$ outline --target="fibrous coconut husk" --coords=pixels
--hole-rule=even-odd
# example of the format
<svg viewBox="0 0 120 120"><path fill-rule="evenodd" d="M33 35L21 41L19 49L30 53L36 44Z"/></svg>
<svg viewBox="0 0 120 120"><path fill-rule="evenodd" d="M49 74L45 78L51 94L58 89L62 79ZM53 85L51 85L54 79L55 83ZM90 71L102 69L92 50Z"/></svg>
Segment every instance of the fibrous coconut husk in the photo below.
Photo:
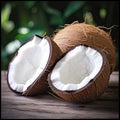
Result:
<svg viewBox="0 0 120 120"><path fill-rule="evenodd" d="M111 36L108 33L101 29L92 25L89 25L85 23L81 23L75 22L72 24L70 24L66 26L62 29L57 31L57 33L53 35L52 39L53 39L60 48L62 50L63 54L67 52L77 45L82 44L89 46L89 47L100 48L101 51L105 51L104 52L106 55L110 65L111 73L114 70L116 61L116 57L114 44L113 44Z"/></svg>

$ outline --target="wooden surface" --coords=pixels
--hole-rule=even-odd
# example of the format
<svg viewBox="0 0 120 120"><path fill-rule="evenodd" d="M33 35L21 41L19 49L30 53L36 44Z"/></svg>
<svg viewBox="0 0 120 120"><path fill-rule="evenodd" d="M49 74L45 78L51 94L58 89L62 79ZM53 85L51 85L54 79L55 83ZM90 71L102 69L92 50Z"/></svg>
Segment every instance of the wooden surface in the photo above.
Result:
<svg viewBox="0 0 120 120"><path fill-rule="evenodd" d="M118 76L119 72L113 72L111 76L110 77L109 86L108 88L102 96L97 100L91 103L87 104L80 104L82 103L77 104L69 103L58 99L49 94L36 96L37 97L25 97L14 93L8 88L6 80L6 71L2 71L1 74L1 96L1 115L2 119L10 118L11 119L56 119L68 119L66 118L73 119L81 119L88 118L86 119L99 118L107 118L111 119L115 118L119 118L119 112L118 110L119 102L118 98L119 100L118 93L119 95L118 86L119 79Z"/></svg>

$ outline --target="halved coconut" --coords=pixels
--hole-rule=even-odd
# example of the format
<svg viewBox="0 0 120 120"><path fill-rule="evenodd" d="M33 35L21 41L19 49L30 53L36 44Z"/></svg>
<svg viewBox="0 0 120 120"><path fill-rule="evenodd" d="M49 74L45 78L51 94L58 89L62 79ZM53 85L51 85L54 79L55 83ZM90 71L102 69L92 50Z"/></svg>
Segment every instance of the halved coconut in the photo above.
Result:
<svg viewBox="0 0 120 120"><path fill-rule="evenodd" d="M61 49L63 53L65 53L73 48L77 45L82 44L86 45L90 47L98 48L103 51L104 51L108 59L110 65L111 71L112 72L114 70L116 61L116 56L114 44L113 44L111 36L107 33L101 29L99 29L99 28L92 25L89 25L84 23L80 23L76 22L77 23L70 24L65 27L57 32L53 37L52 39L53 39L60 48Z"/></svg>
<svg viewBox="0 0 120 120"><path fill-rule="evenodd" d="M110 68L109 63L104 52L94 48L89 47L82 45L77 46L71 50L63 57L57 62L49 76L48 80L50 87L54 93L58 94L57 95L65 100L75 102L89 102L94 100L98 98L105 90L108 85L110 74Z"/></svg>
<svg viewBox="0 0 120 120"><path fill-rule="evenodd" d="M61 56L61 52L58 46L52 41L51 41L49 37L45 36L46 37L40 37L42 36L35 35L30 41L21 46L12 60L9 65L8 72L8 84L11 89L15 92L20 93L27 96L30 95L35 95L39 93L42 93L48 90L48 89L47 76L54 62Z"/></svg>

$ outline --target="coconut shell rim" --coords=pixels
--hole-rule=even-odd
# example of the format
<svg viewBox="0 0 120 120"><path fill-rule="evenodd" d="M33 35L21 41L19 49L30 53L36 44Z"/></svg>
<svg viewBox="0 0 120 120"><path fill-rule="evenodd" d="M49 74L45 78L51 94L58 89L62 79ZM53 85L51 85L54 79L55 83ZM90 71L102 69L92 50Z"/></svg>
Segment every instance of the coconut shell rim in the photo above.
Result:
<svg viewBox="0 0 120 120"><path fill-rule="evenodd" d="M81 88L77 90L69 91L63 91L56 88L52 83L51 78L50 80L52 72L51 70L51 73L48 74L48 80L47 78L48 82L48 83L50 87L54 93L58 93L59 92L65 94L75 94L80 92L84 90L92 84L93 84L95 80L99 77L102 72L104 68L104 64L106 64L106 62L109 64L108 60L104 52L102 51L98 48L91 47L99 52L101 54L103 59L103 63L100 70L94 78L90 80L88 84ZM87 46L85 47L89 47L91 46L83 45L85 44L80 44L74 47L62 56L55 64L53 68L53 70L55 66L58 61L63 57L70 51L76 47L80 45ZM110 72L110 66L109 66L108 70L109 68L109 70ZM109 75L111 73L109 72Z"/></svg>
<svg viewBox="0 0 120 120"><path fill-rule="evenodd" d="M41 81L40 77L41 78L43 76L47 69L52 56L52 51L53 51L52 47L52 43L51 42L50 37L49 37L45 35L45 36L41 38L45 38L48 42L50 46L50 52L48 60L46 65L41 74L39 74L39 75L31 85L23 92L22 91L22 95L28 96L26 95L30 93L28 92L31 92L33 88L34 90L34 85L39 81ZM42 37L38 35L36 35L39 37Z"/></svg>
<svg viewBox="0 0 120 120"><path fill-rule="evenodd" d="M32 41L34 36L27 42L22 44L15 53L15 54L11 60L10 61L8 65L7 78L7 83L10 90L16 93L21 94L22 92L17 91L13 89L12 88L10 85L8 77L10 68L11 61L12 62L18 54L18 50L24 45L27 44L27 43ZM40 37L41 37L41 36L40 35Z"/></svg>
<svg viewBox="0 0 120 120"><path fill-rule="evenodd" d="M27 43L32 41L34 36L31 38L32 39L27 42L21 45L20 47L16 52L14 56L9 63L8 67L7 78L7 82L8 86L10 89L11 90L16 93L20 94L24 95L23 94L27 92L27 95L29 91L30 92L34 86L37 81L39 81L42 76L47 69L50 61L51 60L52 52L52 46L51 42L50 37L46 36L46 35L43 37L35 34L35 36L36 36L42 39L45 38L48 42L50 46L50 52L48 60L46 65L41 74L39 74L39 75L35 80L25 91L21 92L17 91L13 89L12 88L10 85L8 77L9 72L10 68L10 65L11 63L15 58L18 54L18 50L24 45L27 44Z"/></svg>

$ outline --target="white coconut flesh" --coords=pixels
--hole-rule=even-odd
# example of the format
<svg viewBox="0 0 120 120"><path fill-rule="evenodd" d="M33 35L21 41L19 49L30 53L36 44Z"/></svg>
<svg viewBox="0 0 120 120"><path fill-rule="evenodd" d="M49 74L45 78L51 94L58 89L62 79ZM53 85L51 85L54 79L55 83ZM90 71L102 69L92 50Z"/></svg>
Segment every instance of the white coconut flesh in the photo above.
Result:
<svg viewBox="0 0 120 120"><path fill-rule="evenodd" d="M57 62L53 70L52 70L50 79L52 83L53 86L58 89L62 91L72 91L77 90L84 87L85 86L97 75L101 68L103 63L103 58L101 54L101 53L96 50L92 48L81 45L76 47L70 51L61 59Z"/></svg>
<svg viewBox="0 0 120 120"><path fill-rule="evenodd" d="M43 71L45 68L49 59L50 53L50 46L47 39L43 38L41 40L41 38L35 35L32 40L25 44L18 50L18 54L17 55L10 64L9 68L8 79L9 84L12 89L19 92L24 92L38 77Z"/></svg>

